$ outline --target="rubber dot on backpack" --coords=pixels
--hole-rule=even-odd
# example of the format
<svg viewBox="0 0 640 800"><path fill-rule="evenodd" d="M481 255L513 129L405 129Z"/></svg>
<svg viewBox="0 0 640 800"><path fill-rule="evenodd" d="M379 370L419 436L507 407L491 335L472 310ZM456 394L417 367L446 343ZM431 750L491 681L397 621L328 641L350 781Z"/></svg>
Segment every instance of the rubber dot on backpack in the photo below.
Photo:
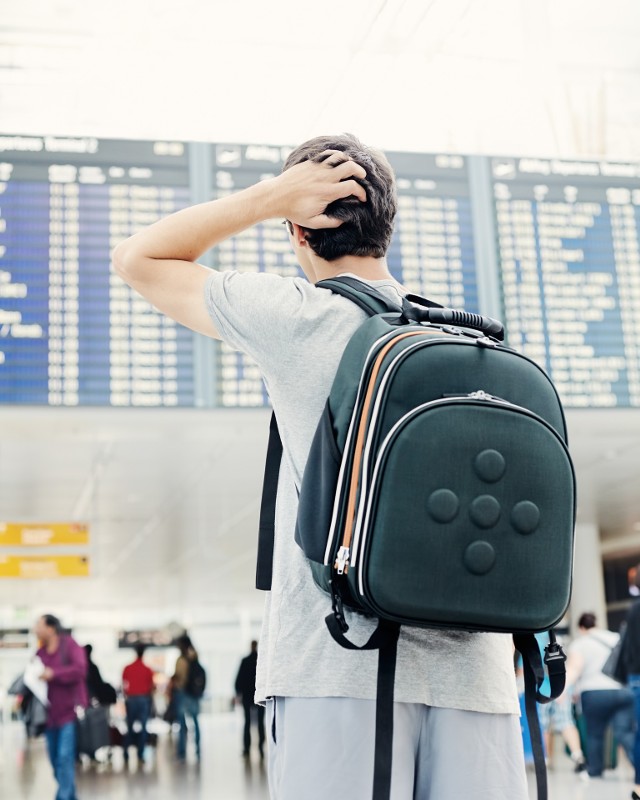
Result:
<svg viewBox="0 0 640 800"><path fill-rule="evenodd" d="M494 548L489 542L482 540L477 540L469 545L465 551L463 560L466 567L471 573L478 575L483 575L489 572L494 566L496 559L496 553Z"/></svg>
<svg viewBox="0 0 640 800"><path fill-rule="evenodd" d="M427 509L429 514L436 522L445 523L451 522L457 515L459 508L459 499L453 491L446 489L440 489L433 492L428 499L427 504Z"/></svg>
<svg viewBox="0 0 640 800"><path fill-rule="evenodd" d="M529 534L535 531L539 527L540 519L540 511L537 505L530 501L521 501L514 506L511 513L511 522L514 528L519 532L523 534Z"/></svg>
<svg viewBox="0 0 640 800"><path fill-rule="evenodd" d="M492 483L496 482L502 478L506 469L506 463L502 454L496 450L490 449L486 449L479 453L474 460L474 470L479 478L483 481L488 483Z"/></svg>
<svg viewBox="0 0 640 800"><path fill-rule="evenodd" d="M470 506L469 513L471 519L475 525L481 528L488 528L492 527L498 522L501 512L501 507L499 502L492 495L480 495L473 500Z"/></svg>

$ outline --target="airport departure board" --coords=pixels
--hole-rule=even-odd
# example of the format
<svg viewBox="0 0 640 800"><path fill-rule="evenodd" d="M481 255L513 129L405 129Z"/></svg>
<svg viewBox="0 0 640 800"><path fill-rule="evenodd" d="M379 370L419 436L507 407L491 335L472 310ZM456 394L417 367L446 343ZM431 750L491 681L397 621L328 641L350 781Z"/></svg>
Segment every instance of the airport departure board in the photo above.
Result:
<svg viewBox="0 0 640 800"><path fill-rule="evenodd" d="M100 140L90 137L0 136L0 403L19 404L145 406L193 405L193 334L157 312L110 271L110 252L116 243L158 219L190 203L187 147L183 143Z"/></svg>
<svg viewBox="0 0 640 800"><path fill-rule="evenodd" d="M290 146L104 140L86 137L0 135L0 404L135 406L263 406L269 402L257 365L224 344L215 347L217 362L209 385L203 377L214 356L196 347L193 333L158 313L110 271L110 253L117 242L190 203L222 197L280 173ZM444 305L487 313L479 298L495 307L501 302L509 343L541 364L551 375L567 407L640 406L640 164L515 157L466 157L454 154L389 153L398 182L398 217L387 260L392 274L409 289ZM269 272L285 276L301 276L282 220L269 220L219 245L211 254L214 268Z"/></svg>
<svg viewBox="0 0 640 800"><path fill-rule="evenodd" d="M410 290L445 305L477 311L478 304L469 185L466 159L462 156L403 153L387 153L398 180L398 213L395 232L388 254L388 264L393 275ZM287 231L281 220L271 220L222 243L215 251L216 268L246 271L265 271L287 276L301 275L290 245ZM291 148L256 145L219 144L215 146L214 171L214 196L218 197L247 187L264 178L279 174ZM218 374L218 402L224 406L253 406L267 403L268 399L257 367L243 355L222 344Z"/></svg>
<svg viewBox="0 0 640 800"><path fill-rule="evenodd" d="M509 343L541 364L549 373L568 407L640 406L640 164L571 161L527 158L493 158L492 166L498 245L505 318Z"/></svg>
<svg viewBox="0 0 640 800"><path fill-rule="evenodd" d="M417 293L446 306L478 312L478 294L471 210L471 201L466 158L462 156L442 154L388 153L388 157L396 175L398 191L398 211L394 235L387 258L391 274L413 293Z"/></svg>

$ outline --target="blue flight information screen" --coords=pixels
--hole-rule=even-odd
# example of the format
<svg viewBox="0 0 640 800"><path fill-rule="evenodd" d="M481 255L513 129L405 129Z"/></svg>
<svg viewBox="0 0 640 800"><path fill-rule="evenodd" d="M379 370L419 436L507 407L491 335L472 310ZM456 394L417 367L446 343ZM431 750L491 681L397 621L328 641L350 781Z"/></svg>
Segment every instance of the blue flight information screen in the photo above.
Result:
<svg viewBox="0 0 640 800"><path fill-rule="evenodd" d="M504 312L509 343L542 365L553 379L564 402L571 407L640 406L640 163L586 162L530 158L494 158L491 162Z"/></svg>
<svg viewBox="0 0 640 800"><path fill-rule="evenodd" d="M111 251L119 241L194 201L222 197L279 174L291 147L229 143L188 145L182 142L113 140L79 137L0 135L0 404L127 406L195 406L196 371L211 368L199 357L194 366L194 334L158 312L112 273L110 265ZM506 157L485 158L470 182L470 159L460 155L388 152L388 157L398 180L398 215L387 259L392 274L411 291L450 307L480 312L476 252L479 231L472 229L482 202L489 206L486 221L497 247L498 264L489 259L482 269L496 269L509 343L547 369L567 407L640 406L640 163ZM210 254L214 268L278 274L287 277L301 276L283 220L269 220L219 244ZM269 401L259 370L247 357L222 344L216 346L215 395L205 402L224 407L265 406ZM197 161L204 156L205 171L206 181L196 179Z"/></svg>
<svg viewBox="0 0 640 800"><path fill-rule="evenodd" d="M402 153L387 153L397 177L398 189L398 212L395 229L387 260L392 274L412 292L424 295L444 305L478 311L478 299L467 163L463 156ZM213 252L215 268L270 272L285 276L302 275L291 248L287 231L281 220L270 220L221 243ZM213 185L215 197L222 197L280 173L291 148L259 145L217 144L215 148ZM244 355L222 343L219 352L217 399L220 406L260 406L269 402L257 366Z"/></svg>
<svg viewBox="0 0 640 800"><path fill-rule="evenodd" d="M395 231L387 257L388 266L394 277L412 292L424 296L445 306L478 312L478 296L470 192L466 158L458 155L435 154L397 153L389 152L387 156L396 174L398 193L398 214L396 218Z"/></svg>
<svg viewBox="0 0 640 800"><path fill-rule="evenodd" d="M157 312L110 271L110 253L115 244L158 219L190 204L188 156L184 143L99 140L91 137L5 136L0 136L0 404L139 406L171 406L194 405L193 334Z"/></svg>

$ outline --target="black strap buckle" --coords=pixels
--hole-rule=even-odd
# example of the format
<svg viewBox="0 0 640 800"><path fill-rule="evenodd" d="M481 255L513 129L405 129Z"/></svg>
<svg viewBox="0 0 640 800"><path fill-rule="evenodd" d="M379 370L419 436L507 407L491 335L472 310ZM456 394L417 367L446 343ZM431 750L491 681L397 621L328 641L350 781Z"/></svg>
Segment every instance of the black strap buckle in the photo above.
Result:
<svg viewBox="0 0 640 800"><path fill-rule="evenodd" d="M565 672L565 664L567 657L562 648L561 645L554 641L545 647L545 654L544 661L550 676L562 674Z"/></svg>
<svg viewBox="0 0 640 800"><path fill-rule="evenodd" d="M344 615L344 610L342 598L337 580L334 578L331 582L331 586L332 608L334 616L342 633L346 633L349 629L346 619Z"/></svg>

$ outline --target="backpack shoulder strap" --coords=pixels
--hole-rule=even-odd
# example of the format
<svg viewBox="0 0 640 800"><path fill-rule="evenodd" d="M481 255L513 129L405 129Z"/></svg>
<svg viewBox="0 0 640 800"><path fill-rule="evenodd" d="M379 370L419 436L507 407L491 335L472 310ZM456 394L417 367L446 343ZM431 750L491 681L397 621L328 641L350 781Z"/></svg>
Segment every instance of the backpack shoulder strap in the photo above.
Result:
<svg viewBox="0 0 640 800"><path fill-rule="evenodd" d="M370 316L385 313L401 313L403 309L402 303L395 303L366 283L355 278L343 276L319 281L316 286L327 289L352 301Z"/></svg>

